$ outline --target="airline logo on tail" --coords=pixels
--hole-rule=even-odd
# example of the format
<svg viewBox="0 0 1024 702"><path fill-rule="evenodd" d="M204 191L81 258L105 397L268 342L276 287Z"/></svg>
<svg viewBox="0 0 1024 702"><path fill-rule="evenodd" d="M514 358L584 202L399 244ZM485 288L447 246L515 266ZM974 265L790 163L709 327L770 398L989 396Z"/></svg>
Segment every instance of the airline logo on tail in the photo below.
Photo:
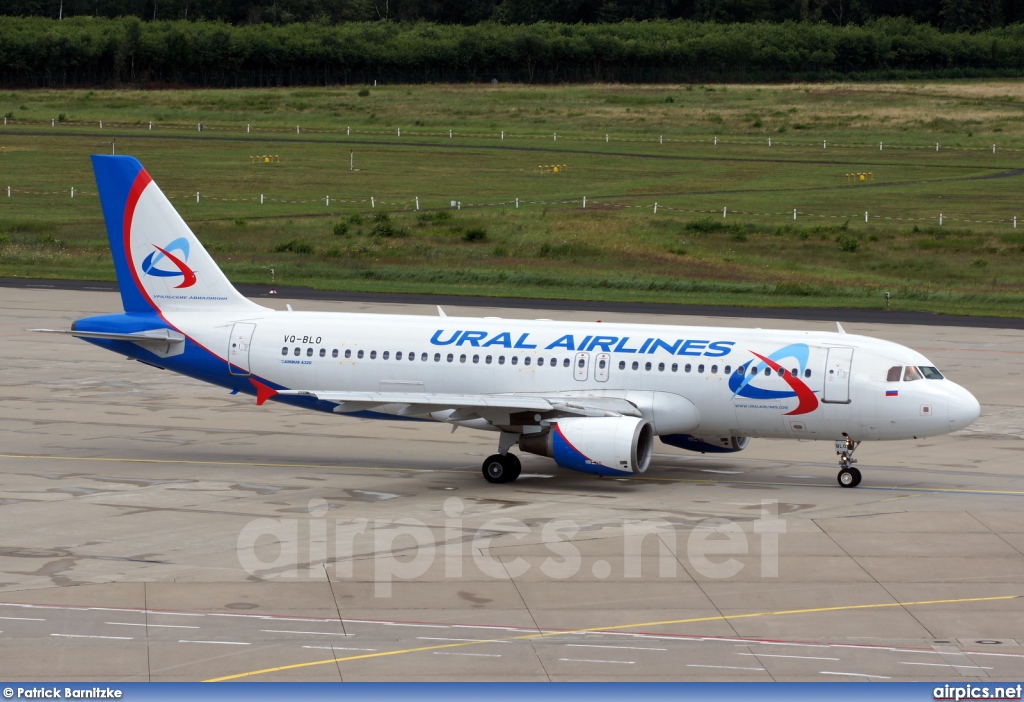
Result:
<svg viewBox="0 0 1024 702"><path fill-rule="evenodd" d="M157 277L182 277L182 281L174 287L179 289L193 286L198 281L195 273L187 264L190 253L189 242L183 236L171 242L166 247L152 246L157 250L148 254L141 264L141 269L145 275ZM174 266L174 270L160 267L160 263L165 260ZM179 252L181 257L177 256L173 252Z"/></svg>
<svg viewBox="0 0 1024 702"><path fill-rule="evenodd" d="M791 344L766 356L750 351L761 363L755 365L753 359L749 364L744 366L747 370L743 374L735 373L729 377L729 386L735 396L758 400L786 399L796 397L799 401L796 408L786 413L786 415L796 415L809 413L818 408L819 402L814 393L801 378L808 364L809 348L806 344ZM790 390L776 390L759 387L755 382L764 377L762 370L768 367L789 386ZM797 360L798 366L796 374L782 366L779 362L788 359Z"/></svg>

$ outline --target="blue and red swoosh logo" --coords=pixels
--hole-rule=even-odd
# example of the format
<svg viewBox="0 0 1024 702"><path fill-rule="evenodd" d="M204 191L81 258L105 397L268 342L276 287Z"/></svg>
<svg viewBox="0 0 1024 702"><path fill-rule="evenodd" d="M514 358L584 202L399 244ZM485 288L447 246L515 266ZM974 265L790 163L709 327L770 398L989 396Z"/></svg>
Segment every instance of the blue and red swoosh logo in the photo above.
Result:
<svg viewBox="0 0 1024 702"><path fill-rule="evenodd" d="M758 400L768 400L798 398L798 404L796 408L786 413L786 415L798 415L808 413L818 409L819 401L815 394L800 377L808 365L809 347L805 344L792 344L765 356L751 350L752 355L759 359L760 363L751 362L742 367L745 372L732 374L729 379L729 386L735 396ZM756 382L763 377L762 370L768 367L789 386L790 390L776 390L759 387ZM798 362L797 374L781 366L780 361L792 359Z"/></svg>
<svg viewBox="0 0 1024 702"><path fill-rule="evenodd" d="M175 288L187 288L192 286L198 281L195 273L187 264L190 252L189 241L182 237L171 242L165 247L153 246L157 250L152 252L142 261L141 268L144 274L156 277L174 277L181 276L182 280ZM174 270L160 267L160 265L165 259L174 266ZM180 257L171 252L181 253Z"/></svg>

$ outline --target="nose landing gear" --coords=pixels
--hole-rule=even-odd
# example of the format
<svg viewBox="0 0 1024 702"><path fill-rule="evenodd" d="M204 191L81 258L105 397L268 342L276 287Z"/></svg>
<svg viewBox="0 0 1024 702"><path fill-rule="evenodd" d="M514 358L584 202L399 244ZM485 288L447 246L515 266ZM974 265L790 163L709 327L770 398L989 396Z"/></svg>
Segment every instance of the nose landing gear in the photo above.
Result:
<svg viewBox="0 0 1024 702"><path fill-rule="evenodd" d="M853 453L861 442L853 440L852 437L847 436L842 440L836 440L835 443L836 452L839 457L840 470L837 476L837 480L840 486L846 488L856 487L860 484L862 477L861 473L853 464L858 463L856 459L852 458Z"/></svg>

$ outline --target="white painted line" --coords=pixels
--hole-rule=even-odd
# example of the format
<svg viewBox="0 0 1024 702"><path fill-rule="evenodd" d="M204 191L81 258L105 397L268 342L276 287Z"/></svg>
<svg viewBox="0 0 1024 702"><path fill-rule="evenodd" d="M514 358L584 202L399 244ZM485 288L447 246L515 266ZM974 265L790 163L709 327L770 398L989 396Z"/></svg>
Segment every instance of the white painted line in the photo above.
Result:
<svg viewBox="0 0 1024 702"><path fill-rule="evenodd" d="M993 670L991 667L987 667L967 665L936 663L912 662L899 662L899 664L941 667L947 667L971 669Z"/></svg>
<svg viewBox="0 0 1024 702"><path fill-rule="evenodd" d="M322 635L345 636L354 636L352 634L337 632L320 632L308 631L286 630L259 630L264 633L280 633L299 634Z"/></svg>
<svg viewBox="0 0 1024 702"><path fill-rule="evenodd" d="M527 629L511 627L503 627L480 625L451 625L451 628L457 628L480 629L532 633L539 633L540 629Z"/></svg>
<svg viewBox="0 0 1024 702"><path fill-rule="evenodd" d="M511 641L503 640L483 640L473 639L453 638L431 637L417 637L418 640L435 641L469 642L482 643L502 643L500 644L512 643Z"/></svg>
<svg viewBox="0 0 1024 702"><path fill-rule="evenodd" d="M749 645L753 643L760 645L796 646L797 647L826 648L831 648L832 646L828 644L811 644L771 641L745 640L739 640L721 639L727 641L742 641L741 645Z"/></svg>
<svg viewBox="0 0 1024 702"><path fill-rule="evenodd" d="M822 657L802 656L775 654L753 653L742 653L738 652L737 655L762 657L783 658L814 660L827 660L836 661L840 660L839 658L829 657Z"/></svg>
<svg viewBox="0 0 1024 702"><path fill-rule="evenodd" d="M601 660L587 659L582 659L560 658L559 661L574 662L601 663L602 664L635 664L634 661Z"/></svg>
<svg viewBox="0 0 1024 702"><path fill-rule="evenodd" d="M670 649L656 649L645 646L604 646L600 644L567 644L564 646L571 646L580 649L616 649L624 651L667 651Z"/></svg>
<svg viewBox="0 0 1024 702"><path fill-rule="evenodd" d="M434 651L433 654L436 655L452 655L461 656L484 657L503 657L499 654L493 654L471 653L448 652Z"/></svg>
<svg viewBox="0 0 1024 702"><path fill-rule="evenodd" d="M819 674L826 675L834 675L858 677L885 679L892 679L888 676L873 675L858 673L839 672L829 671L820 671Z"/></svg>
<svg viewBox="0 0 1024 702"><path fill-rule="evenodd" d="M174 616L199 617L203 617L207 615L200 613L192 613L178 612L159 611L155 612L147 612L151 615ZM146 611L144 610L134 610L137 611Z"/></svg>
<svg viewBox="0 0 1024 702"><path fill-rule="evenodd" d="M105 624L112 625L144 627L157 628L179 628L198 629L198 626L184 625L166 625L156 624L134 623L112 622L105 622Z"/></svg>
<svg viewBox="0 0 1024 702"><path fill-rule="evenodd" d="M79 638L102 639L132 640L132 637L111 636L89 635L68 634L54 633L49 635L55 637Z"/></svg>
<svg viewBox="0 0 1024 702"><path fill-rule="evenodd" d="M1024 654L996 653L969 651L964 653L964 655L977 656L988 656L1003 657L1024 658Z"/></svg>
<svg viewBox="0 0 1024 702"><path fill-rule="evenodd" d="M760 671L764 671L764 668L760 668L728 666L713 665L693 664L688 664L687 667L707 668L720 669L739 670Z"/></svg>
<svg viewBox="0 0 1024 702"><path fill-rule="evenodd" d="M215 641L203 640L179 640L178 643L188 643L211 644L236 645L252 645L247 642Z"/></svg>
<svg viewBox="0 0 1024 702"><path fill-rule="evenodd" d="M305 645L301 648L308 649L322 649L333 650L356 651L375 651L378 649L368 648L351 648L332 646L319 646Z"/></svg>
<svg viewBox="0 0 1024 702"><path fill-rule="evenodd" d="M46 619L40 618L11 617L4 617L0 616L0 620L8 620L31 621L46 621Z"/></svg>
<svg viewBox="0 0 1024 702"><path fill-rule="evenodd" d="M701 472L717 474L733 475L738 474L742 474L743 471L716 470L710 469L702 469Z"/></svg>
<svg viewBox="0 0 1024 702"><path fill-rule="evenodd" d="M396 622L375 622L378 623L383 623L384 625L391 626L417 627L420 628L440 628L444 629L451 628L450 625L438 625L420 624L416 624Z"/></svg>

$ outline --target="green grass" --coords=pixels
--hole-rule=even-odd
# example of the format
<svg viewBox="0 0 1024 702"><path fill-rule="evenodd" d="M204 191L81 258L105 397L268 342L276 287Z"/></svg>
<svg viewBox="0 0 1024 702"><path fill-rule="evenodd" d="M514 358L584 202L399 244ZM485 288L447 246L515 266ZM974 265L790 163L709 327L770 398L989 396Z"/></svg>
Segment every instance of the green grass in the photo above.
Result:
<svg viewBox="0 0 1024 702"><path fill-rule="evenodd" d="M12 114L0 142L0 276L113 279L113 270L87 155L111 149L139 157L234 281L269 282L272 267L279 283L338 289L780 306L880 307L888 290L897 308L964 314L1018 315L1024 298L1024 209L1018 210L1022 177L1014 174L1024 150L1024 82L830 86L571 87L441 86L371 88L362 98L356 88L213 91L0 91L0 114ZM252 164L250 156L278 154L281 162ZM846 173L871 172L871 180L850 183ZM544 173L541 165L568 164L560 173ZM357 171L348 170L352 150ZM1009 222L1020 215L1020 231Z"/></svg>

